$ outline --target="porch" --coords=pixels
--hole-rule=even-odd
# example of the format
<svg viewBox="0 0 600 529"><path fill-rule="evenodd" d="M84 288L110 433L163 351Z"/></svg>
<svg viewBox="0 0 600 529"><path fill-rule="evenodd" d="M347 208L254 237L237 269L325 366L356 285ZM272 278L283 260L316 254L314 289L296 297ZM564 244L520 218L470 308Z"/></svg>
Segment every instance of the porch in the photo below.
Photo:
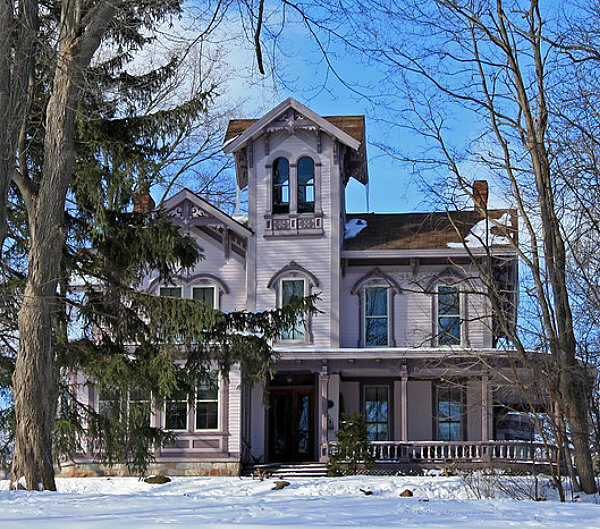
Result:
<svg viewBox="0 0 600 529"><path fill-rule="evenodd" d="M414 468L443 468L447 469L458 468L462 469L475 468L509 468L527 470L559 463L559 453L557 447L528 441L502 440L484 441L371 441L368 449L370 454L374 459L374 472L394 469L399 470ZM328 447L328 455L338 454L339 449L336 442L329 442ZM347 454L342 456L351 458L352 454Z"/></svg>
<svg viewBox="0 0 600 529"><path fill-rule="evenodd" d="M379 469L450 467L469 467L541 465L557 461L557 449L532 442L534 431L528 424L518 429L506 423L506 410L519 405L511 393L504 390L497 376L474 357L425 358L405 352L403 358L380 358L332 358L315 360L296 353L290 358L285 354L278 364L277 374L265 395L256 385L247 396L244 416L250 418L242 432L242 459L246 464L259 463L295 464L311 462L325 464L337 449L336 432L341 425L344 413L358 412L366 417L371 452ZM266 397L269 403L266 410L263 405Z"/></svg>

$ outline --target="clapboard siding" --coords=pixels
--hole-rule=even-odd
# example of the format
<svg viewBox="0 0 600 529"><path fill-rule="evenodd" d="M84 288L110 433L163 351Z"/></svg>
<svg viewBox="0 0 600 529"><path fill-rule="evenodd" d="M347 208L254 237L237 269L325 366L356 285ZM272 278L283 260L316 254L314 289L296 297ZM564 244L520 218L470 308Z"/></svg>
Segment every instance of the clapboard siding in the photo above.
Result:
<svg viewBox="0 0 600 529"><path fill-rule="evenodd" d="M312 317L313 345L324 347L331 346L331 319L335 312L332 306L331 292L337 290L331 281L339 281L339 258L334 255L333 249L340 247L339 218L339 202L333 207L332 195L339 196L339 186L331 185L332 174L338 175L337 169L333 168L332 153L332 142L325 138L322 143L322 152L317 154L315 134L303 132L291 135L282 132L270 135L270 153L266 155L261 141L254 145L254 163L250 178L255 184L256 194L249 207L250 225L255 232L254 255L255 308L259 310L271 309L277 306L277 289L267 287L272 277L280 270L294 261L314 275L319 283L312 293L318 293L320 297L317 307L322 312ZM315 172L320 171L321 190L316 190L321 198L323 234L315 236L285 236L269 237L266 228L265 213L270 212L271 165L276 158L283 156L293 163L306 154L316 162ZM331 272L335 262L335 273Z"/></svg>
<svg viewBox="0 0 600 529"><path fill-rule="evenodd" d="M229 452L237 454L241 453L241 435L242 413L241 390L241 374L239 369L232 369L229 375L228 396L228 413L229 417L228 424L229 428L228 445Z"/></svg>
<svg viewBox="0 0 600 529"><path fill-rule="evenodd" d="M449 268L445 265L423 267L416 276L405 266L390 267L386 266L377 266L376 260L371 267L360 266L348 268L341 282L341 305L342 309L341 328L341 343L343 347L357 347L360 342L360 323L361 311L358 295L351 293L353 286L377 267L382 272L393 279L401 287L401 292L393 297L393 310L389 313L394 316L392 322L396 347L413 347L430 346L434 344L435 324L435 299L427 290L433 280L443 272L447 272ZM461 296L461 302L465 305L463 326L465 330L464 344L473 347L491 347L490 314L488 298L481 294L482 286L479 282L471 281L472 285L464 286L465 293Z"/></svg>

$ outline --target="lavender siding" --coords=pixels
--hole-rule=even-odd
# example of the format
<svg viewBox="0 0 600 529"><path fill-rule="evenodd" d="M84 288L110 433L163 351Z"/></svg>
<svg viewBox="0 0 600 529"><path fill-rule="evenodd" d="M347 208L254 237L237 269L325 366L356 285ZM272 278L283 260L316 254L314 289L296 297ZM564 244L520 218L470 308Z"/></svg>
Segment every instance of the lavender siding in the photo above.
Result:
<svg viewBox="0 0 600 529"><path fill-rule="evenodd" d="M336 292L339 279L339 270L337 266L332 270L332 263L339 263L340 234L338 229L340 214L339 201L335 200L339 195L339 182L332 183L333 178L339 179L337 166L333 164L332 143L328 138L324 138L320 155L316 149L316 135L307 133L291 135L279 132L270 136L270 150L267 156L261 142L256 142L254 148L254 165L249 172L249 181L254 190L249 206L249 224L255 233L253 264L255 270L253 280L256 289L255 308L259 310L273 308L277 303L277 291L266 287L275 273L293 261L310 271L318 280L319 284L314 293L320 293L319 309L324 313L315 315L312 322L313 345L322 347L337 346L337 330L332 334L332 315L337 323L338 299L332 300L332 292ZM321 190L317 191L321 197L323 236L301 236L269 237L266 228L265 212L270 211L271 164L277 157L284 156L293 164L304 155L312 157L316 164L315 172L320 171Z"/></svg>

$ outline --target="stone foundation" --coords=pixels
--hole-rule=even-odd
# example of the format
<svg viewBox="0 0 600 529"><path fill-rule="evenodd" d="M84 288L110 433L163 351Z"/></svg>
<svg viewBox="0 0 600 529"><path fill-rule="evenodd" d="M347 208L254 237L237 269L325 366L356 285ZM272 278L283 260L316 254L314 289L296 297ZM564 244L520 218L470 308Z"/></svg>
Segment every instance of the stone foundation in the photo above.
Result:
<svg viewBox="0 0 600 529"><path fill-rule="evenodd" d="M230 461L228 462L156 462L148 466L147 475L156 474L160 474L170 476L239 476L242 469L241 463L236 461ZM111 467L95 463L75 463L71 464L63 465L60 469L57 469L57 477L90 477L113 476L137 476L140 474L132 474L125 465L115 465Z"/></svg>

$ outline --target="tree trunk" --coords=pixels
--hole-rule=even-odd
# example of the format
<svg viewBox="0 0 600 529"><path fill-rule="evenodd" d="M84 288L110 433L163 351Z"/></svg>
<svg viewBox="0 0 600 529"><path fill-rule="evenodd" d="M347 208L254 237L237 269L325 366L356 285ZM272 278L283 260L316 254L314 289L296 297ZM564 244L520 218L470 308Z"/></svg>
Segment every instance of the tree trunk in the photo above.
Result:
<svg viewBox="0 0 600 529"><path fill-rule="evenodd" d="M52 439L58 394L57 369L51 346L53 309L52 296L48 298L35 291L36 287L29 282L25 292L25 297L19 315L18 321L20 337L19 351L13 378L14 403L16 418L16 433L11 488L26 488L30 490L56 490L52 454Z"/></svg>
<svg viewBox="0 0 600 529"><path fill-rule="evenodd" d="M13 380L16 422L15 452L13 461L12 486L16 488L20 484L30 490L42 489L55 490L52 441L58 394L58 369L52 346L54 316L58 307L57 290L62 254L66 235L65 216L65 203L74 165L74 139L76 112L84 81L84 74L118 6L118 2L103 1L89 4L89 12L85 11L84 2L79 1L62 3L58 53L51 93L46 110L42 176L39 190L28 197L27 203L30 237L30 248L28 258L28 272L23 301L18 319L19 349Z"/></svg>
<svg viewBox="0 0 600 529"><path fill-rule="evenodd" d="M589 402L590 388L582 368L578 366L575 367L583 377L571 375L569 366L565 368L564 383L561 379L561 392L564 404L566 418L569 426L571 440L573 445L573 455L578 476L579 476L581 489L588 494L594 494L597 490L590 450L590 439Z"/></svg>

